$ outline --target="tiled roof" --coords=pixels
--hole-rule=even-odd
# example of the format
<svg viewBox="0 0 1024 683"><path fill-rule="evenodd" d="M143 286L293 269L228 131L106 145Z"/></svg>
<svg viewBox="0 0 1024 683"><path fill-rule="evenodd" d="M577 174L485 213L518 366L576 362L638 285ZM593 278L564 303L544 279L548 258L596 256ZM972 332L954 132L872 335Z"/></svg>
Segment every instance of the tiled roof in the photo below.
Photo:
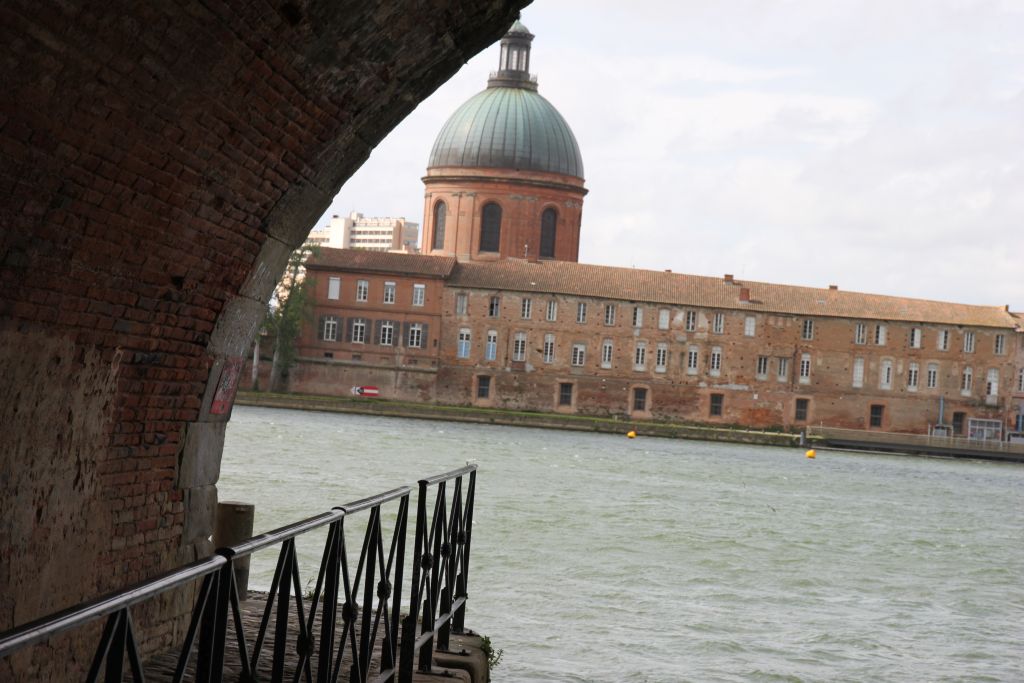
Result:
<svg viewBox="0 0 1024 683"><path fill-rule="evenodd" d="M471 288L561 294L649 303L802 315L1011 328L1020 323L1004 307L968 305L835 290L746 281L730 283L721 278L563 262L544 262L534 263L518 260L504 260L492 262L464 262L458 264L448 281L449 286ZM750 303L740 303L740 291L744 287L749 289Z"/></svg>
<svg viewBox="0 0 1024 683"><path fill-rule="evenodd" d="M353 270L371 272L417 275L445 278L451 273L456 261L455 257L434 256L393 252L378 252L355 249L320 248L318 255L311 256L305 265L311 270L328 269Z"/></svg>

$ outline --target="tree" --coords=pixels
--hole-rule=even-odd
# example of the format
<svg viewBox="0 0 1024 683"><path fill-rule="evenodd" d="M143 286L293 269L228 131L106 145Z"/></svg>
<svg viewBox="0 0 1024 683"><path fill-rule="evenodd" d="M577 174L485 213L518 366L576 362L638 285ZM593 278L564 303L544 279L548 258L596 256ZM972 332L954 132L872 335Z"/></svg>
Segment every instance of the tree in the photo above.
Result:
<svg viewBox="0 0 1024 683"><path fill-rule="evenodd" d="M265 326L275 338L269 390L273 392L283 391L284 387L283 378L294 363L296 352L296 343L303 321L308 315L312 295L313 279L306 276L304 264L307 259L318 252L318 247L311 245L304 245L291 254L284 274L269 304Z"/></svg>

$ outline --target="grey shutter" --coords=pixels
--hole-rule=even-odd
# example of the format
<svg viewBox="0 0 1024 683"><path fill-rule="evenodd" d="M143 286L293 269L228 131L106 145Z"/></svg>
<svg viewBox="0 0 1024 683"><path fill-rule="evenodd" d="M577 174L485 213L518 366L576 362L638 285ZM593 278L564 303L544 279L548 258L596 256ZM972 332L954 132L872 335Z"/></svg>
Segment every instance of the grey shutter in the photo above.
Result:
<svg viewBox="0 0 1024 683"><path fill-rule="evenodd" d="M325 340L326 316L319 316L319 327L318 340Z"/></svg>
<svg viewBox="0 0 1024 683"><path fill-rule="evenodd" d="M356 318L349 318L345 327L345 335L344 342L351 342L352 338L353 326Z"/></svg>
<svg viewBox="0 0 1024 683"><path fill-rule="evenodd" d="M338 325L336 334L335 343L341 343L344 339L345 319L339 316L337 319L337 325Z"/></svg>
<svg viewBox="0 0 1024 683"><path fill-rule="evenodd" d="M407 346L409 330L412 323L406 322L401 324L402 335L401 336L401 346Z"/></svg>
<svg viewBox="0 0 1024 683"><path fill-rule="evenodd" d="M374 324L374 331L373 335L374 343L380 346L381 340L381 331L384 320L375 320L373 324Z"/></svg>
<svg viewBox="0 0 1024 683"><path fill-rule="evenodd" d="M426 349L428 348L428 334L429 326L427 323L423 323L422 325L421 348Z"/></svg>

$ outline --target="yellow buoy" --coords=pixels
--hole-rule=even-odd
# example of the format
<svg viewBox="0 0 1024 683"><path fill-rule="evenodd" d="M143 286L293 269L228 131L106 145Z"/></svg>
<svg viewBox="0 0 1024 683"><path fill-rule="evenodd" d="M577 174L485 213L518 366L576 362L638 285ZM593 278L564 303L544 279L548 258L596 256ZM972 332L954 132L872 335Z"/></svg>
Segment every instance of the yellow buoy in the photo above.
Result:
<svg viewBox="0 0 1024 683"><path fill-rule="evenodd" d="M816 458L816 451L813 449L809 449L811 450L807 450L805 454L807 458L812 459Z"/></svg>
<svg viewBox="0 0 1024 683"><path fill-rule="evenodd" d="M636 432L631 430L632 431L627 432L626 436L631 439L635 438L637 436Z"/></svg>

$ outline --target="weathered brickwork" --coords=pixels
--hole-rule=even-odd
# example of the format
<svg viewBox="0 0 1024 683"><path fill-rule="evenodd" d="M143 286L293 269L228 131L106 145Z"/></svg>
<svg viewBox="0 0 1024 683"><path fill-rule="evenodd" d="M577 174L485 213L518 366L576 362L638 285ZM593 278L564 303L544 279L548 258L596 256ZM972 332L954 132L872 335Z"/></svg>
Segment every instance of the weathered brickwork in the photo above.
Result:
<svg viewBox="0 0 1024 683"><path fill-rule="evenodd" d="M506 261L456 264L446 276L435 329L440 341L431 361L437 368L435 387L406 392L400 356L369 338L355 349L338 343L344 361L312 371L304 362L292 390L328 394L341 393L372 375L386 397L514 409L795 429L814 424L841 427L923 433L940 421L965 434L971 419L996 419L1006 432L1017 429L1024 390L1024 328L1010 312L990 307L935 306L929 302L753 283L605 267ZM349 285L369 276L358 267L346 268L354 252L331 252L335 268L322 271ZM372 276L397 282L403 275L402 256L393 254L389 266L395 274ZM308 359L319 355L324 343L305 342L299 353ZM897 319L873 318L871 306L904 312ZM822 315L815 308L860 312L857 317ZM337 316L363 315L343 301ZM316 310L327 310L321 290L318 284ZM616 293L643 293L646 298L622 299ZM602 292L602 296L569 294L565 290ZM801 305L813 312L799 314Z"/></svg>
<svg viewBox="0 0 1024 683"><path fill-rule="evenodd" d="M0 288L0 362L6 379L1 410L8 448L3 449L4 495L0 497L0 630L208 552L219 450L238 372L284 263L342 184L390 129L471 56L501 35L525 1L337 2L42 3L15 0L0 7L0 80L5 99L0 112ZM20 678L45 677L36 665L61 667L39 654L14 662Z"/></svg>
<svg viewBox="0 0 1024 683"><path fill-rule="evenodd" d="M555 260L578 261L583 199L586 192L580 179L548 173L487 169L486 175L458 169L430 169L424 179L427 189L425 200L423 249L425 253L455 255L461 260L491 260L508 257L536 260L540 258L542 216L546 210L553 210L556 215L554 249L550 258ZM483 206L495 202L502 210L500 247L498 252L481 252L480 243ZM438 202L445 206L443 247L434 249Z"/></svg>

